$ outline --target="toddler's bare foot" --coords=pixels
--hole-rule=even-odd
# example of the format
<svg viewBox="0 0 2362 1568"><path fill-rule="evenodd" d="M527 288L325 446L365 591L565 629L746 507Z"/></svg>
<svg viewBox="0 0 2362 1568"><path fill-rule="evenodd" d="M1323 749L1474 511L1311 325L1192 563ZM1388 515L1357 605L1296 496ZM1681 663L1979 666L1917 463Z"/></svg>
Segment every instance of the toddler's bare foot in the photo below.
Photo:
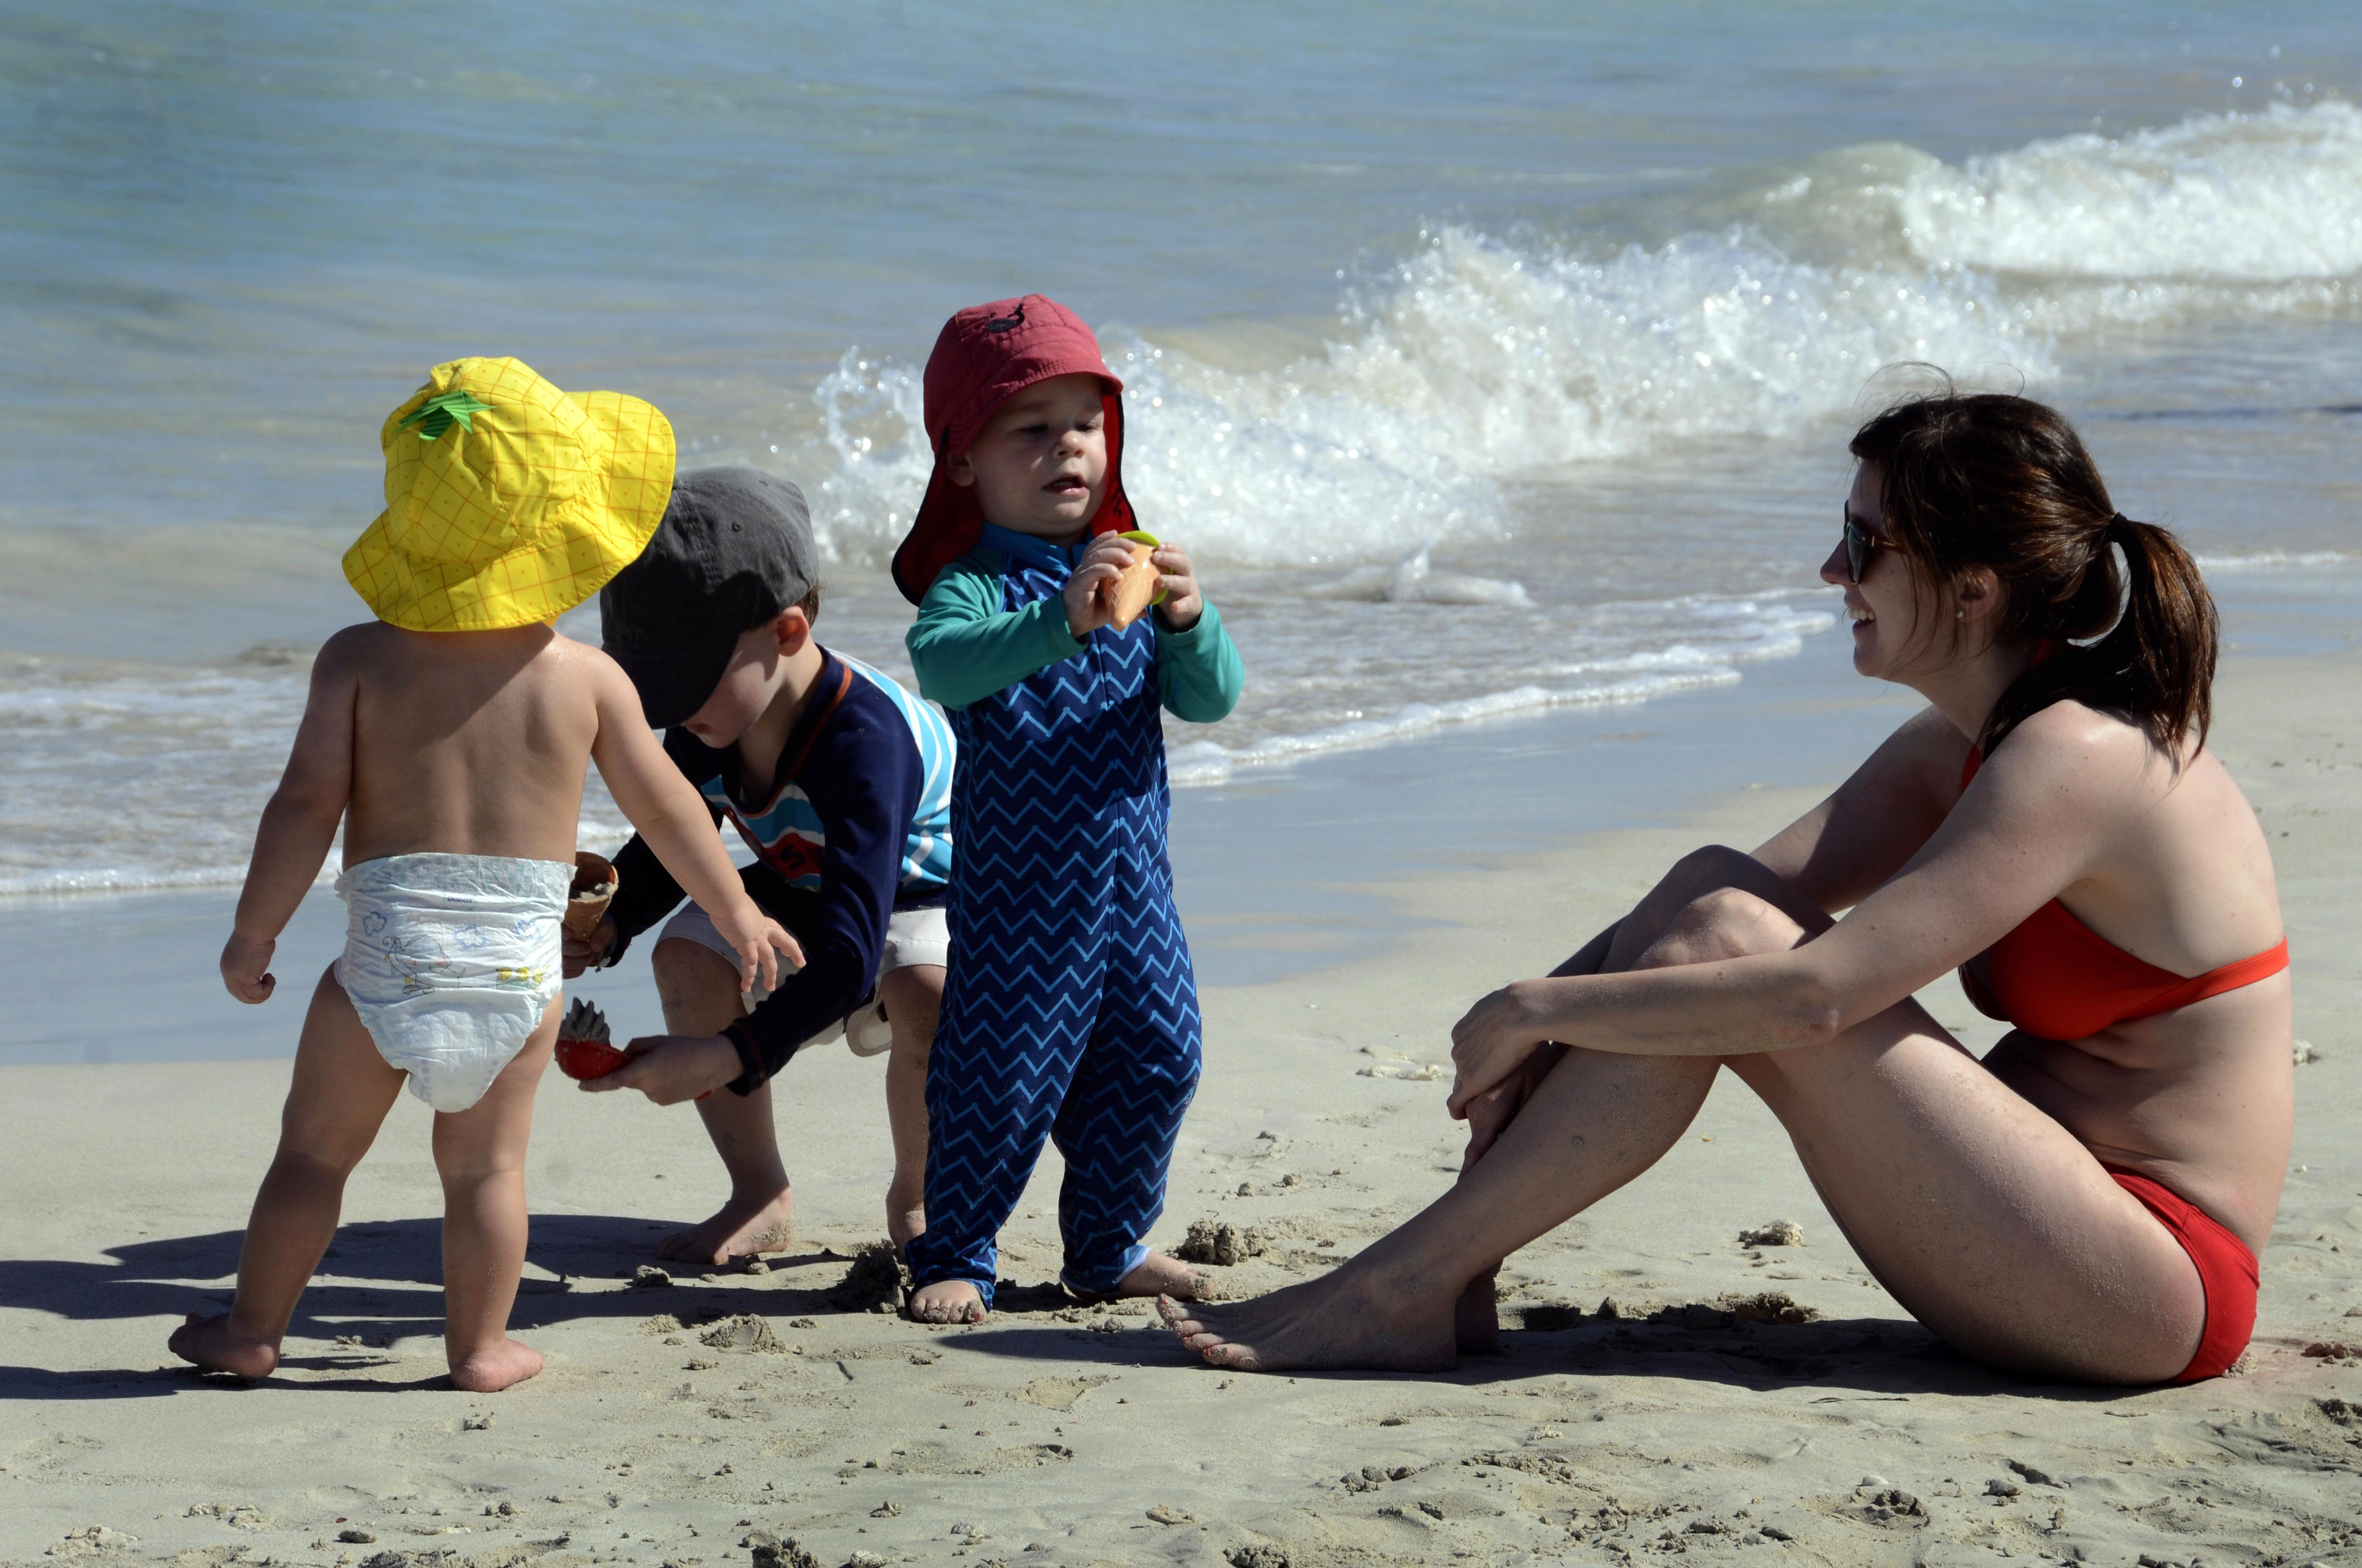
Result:
<svg viewBox="0 0 2362 1568"><path fill-rule="evenodd" d="M1182 1300L1210 1301L1219 1297L1211 1276L1165 1254L1151 1252L1142 1263L1123 1277L1113 1295L1120 1297L1168 1297Z"/></svg>
<svg viewBox="0 0 2362 1568"><path fill-rule="evenodd" d="M273 1372L280 1359L278 1341L237 1333L229 1329L227 1313L204 1318L193 1312L169 1338L168 1348L175 1354L201 1367L249 1378L262 1378Z"/></svg>
<svg viewBox="0 0 2362 1568"><path fill-rule="evenodd" d="M1168 1297L1158 1300L1159 1313L1189 1349L1217 1366L1257 1372L1324 1368L1440 1370L1454 1361L1453 1315L1451 1303L1408 1301L1399 1291L1341 1271L1263 1297L1231 1305L1187 1307Z"/></svg>
<svg viewBox="0 0 2362 1568"><path fill-rule="evenodd" d="M971 1323L984 1321L988 1315L977 1287L970 1280L946 1280L919 1287L911 1296L909 1310L913 1320L933 1323Z"/></svg>
<svg viewBox="0 0 2362 1568"><path fill-rule="evenodd" d="M792 1189L783 1187L774 1194L747 1197L734 1193L717 1212L698 1225L666 1237L657 1246L657 1254L663 1258L720 1266L734 1258L785 1251L795 1242Z"/></svg>
<svg viewBox="0 0 2362 1568"><path fill-rule="evenodd" d="M543 1369L544 1362L540 1353L513 1339L505 1338L449 1364L452 1385L463 1391L480 1393L494 1393L532 1377Z"/></svg>
<svg viewBox="0 0 2362 1568"><path fill-rule="evenodd" d="M898 1253L906 1253L909 1242L926 1229L922 1184L915 1182L906 1185L899 1179L890 1185L886 1198L888 1233Z"/></svg>

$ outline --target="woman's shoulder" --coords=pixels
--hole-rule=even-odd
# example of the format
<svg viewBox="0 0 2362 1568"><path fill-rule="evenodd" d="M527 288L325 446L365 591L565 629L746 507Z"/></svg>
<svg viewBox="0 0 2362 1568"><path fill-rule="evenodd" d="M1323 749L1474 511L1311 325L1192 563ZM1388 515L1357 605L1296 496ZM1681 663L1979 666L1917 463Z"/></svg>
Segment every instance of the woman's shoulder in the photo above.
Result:
<svg viewBox="0 0 2362 1568"><path fill-rule="evenodd" d="M2194 741L2187 744L2179 760L2163 751L2142 726L2123 714L2064 698L2036 712L2012 728L1980 771L1981 779L1990 774L1994 789L2021 799L2036 799L2060 807L2102 811L2144 809L2171 790L2199 757Z"/></svg>

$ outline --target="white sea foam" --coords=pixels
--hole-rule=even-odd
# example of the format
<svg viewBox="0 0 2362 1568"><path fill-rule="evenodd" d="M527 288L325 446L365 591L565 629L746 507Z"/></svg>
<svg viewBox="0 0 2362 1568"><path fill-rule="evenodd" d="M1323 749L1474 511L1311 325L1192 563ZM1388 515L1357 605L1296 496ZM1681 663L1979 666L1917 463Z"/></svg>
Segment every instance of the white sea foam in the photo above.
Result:
<svg viewBox="0 0 2362 1568"><path fill-rule="evenodd" d="M1400 742L1451 726L1561 708L1639 702L1680 691L1734 683L1742 679L1738 668L1725 665L1706 665L1689 670L1564 688L1528 685L1446 702L1409 704L1380 718L1352 721L1302 734L1273 735L1234 749L1211 741L1193 741L1173 748L1167 761L1175 785L1207 785L1227 781L1240 769L1293 763L1312 756Z"/></svg>
<svg viewBox="0 0 2362 1568"><path fill-rule="evenodd" d="M1241 712L1212 733L1175 734L1173 777L1184 784L1547 706L1632 701L1734 679L1745 660L1789 654L1830 620L1822 607L1787 591L1650 599L1592 565L1580 507L1540 524L1521 498L1616 460L1657 461L1699 443L1779 439L1827 428L1860 407L1873 373L1896 360L1930 360L1967 376L2047 380L2094 334L2156 324L2362 312L2362 111L2334 103L2247 116L2210 116L2114 138L2071 136L1955 165L1893 144L1839 149L1694 204L1650 245L1614 243L1575 214L1564 233L1505 236L1449 225L1347 290L1330 337L1275 364L1200 335L1197 351L1115 326L1103 335L1112 365L1128 381L1126 479L1149 526L1169 530L1220 571L1220 598L1250 648L1253 681ZM236 881L304 699L300 671L82 669L1 668L0 894ZM807 489L823 550L850 572L874 569L906 529L931 468L914 368L853 350L811 392L808 443L778 459ZM2208 572L2320 568L2362 558L2265 534L2252 547L2202 557ZM610 803L594 791L581 842L610 849L624 832ZM1797 541L1716 553L1767 564Z"/></svg>
<svg viewBox="0 0 2362 1568"><path fill-rule="evenodd" d="M1149 522L1176 518L1201 554L1237 564L1380 562L1438 540L1491 537L1508 528L1503 482L1604 459L1644 456L1694 440L1783 436L1857 409L1872 374L1897 360L1930 361L1969 377L2040 382L2057 373L2060 349L2106 329L2169 321L2362 310L2362 110L2326 103L2254 115L2210 115L2116 138L2075 135L1955 165L1892 143L1829 152L1747 194L1700 208L1700 227L1657 247L1603 248L1592 236L1508 239L1451 225L1431 229L1418 250L1348 292L1333 339L1277 370L1231 370L1121 328L1105 335L1110 363L1128 381L1126 480ZM912 369L851 353L814 391L822 436L814 509L828 547L844 560L879 560L908 525L931 467Z"/></svg>

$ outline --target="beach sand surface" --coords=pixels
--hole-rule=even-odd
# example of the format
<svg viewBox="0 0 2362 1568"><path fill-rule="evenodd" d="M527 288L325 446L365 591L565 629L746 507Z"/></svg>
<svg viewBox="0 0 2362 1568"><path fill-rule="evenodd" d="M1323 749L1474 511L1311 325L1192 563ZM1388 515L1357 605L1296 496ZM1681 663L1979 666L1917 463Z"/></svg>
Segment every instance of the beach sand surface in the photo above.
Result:
<svg viewBox="0 0 2362 1568"><path fill-rule="evenodd" d="M986 1327L931 1330L874 1309L854 1254L880 1236L888 1154L880 1064L823 1047L793 1064L782 1100L802 1234L764 1274L673 1268L668 1285L631 1282L664 1231L712 1207L718 1172L690 1113L545 1083L530 1168L535 1238L514 1330L548 1357L541 1377L491 1398L443 1386L436 1188L423 1106L406 1097L348 1190L345 1224L269 1382L247 1386L180 1367L163 1347L180 1315L226 1302L243 1218L272 1145L284 1061L6 1066L0 1085L0 1560L513 1568L600 1562L1341 1564L1661 1561L1964 1564L2014 1558L2119 1564L2362 1563L2362 978L2350 928L2362 857L2362 657L2233 658L2218 688L2217 746L2259 807L2277 855L2297 981L2299 1130L2250 1358L2239 1375L2190 1387L2120 1391L2029 1383L1978 1368L1913 1322L1853 1258L1768 1113L1726 1074L1689 1137L1649 1176L1511 1260L1502 1276L1506 1353L1442 1375L1244 1376L1192 1363L1140 1303L1077 1309L1054 1297L1056 1159L1047 1157L1004 1241L1004 1309ZM1443 1114L1447 1028L1470 1000L1507 978L1544 971L1698 842L1755 843L1809 801L1800 790L1732 795L1680 825L1585 836L1476 872L1428 875L1381 890L1422 922L1406 946L1271 985L1209 991L1207 1075L1184 1133L1160 1244L1210 1219L1249 1256L1210 1271L1229 1294L1261 1292L1327 1267L1413 1212L1451 1180L1462 1138ZM1975 1045L1995 1036L1948 980L1926 999ZM1793 1245L1743 1245L1742 1231L1792 1224Z"/></svg>

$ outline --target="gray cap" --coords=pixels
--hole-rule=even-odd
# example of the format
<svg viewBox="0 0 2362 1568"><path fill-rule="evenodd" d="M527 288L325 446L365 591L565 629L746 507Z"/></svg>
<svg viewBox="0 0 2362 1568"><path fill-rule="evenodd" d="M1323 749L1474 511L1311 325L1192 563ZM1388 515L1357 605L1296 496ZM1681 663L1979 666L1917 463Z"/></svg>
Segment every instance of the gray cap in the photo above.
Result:
<svg viewBox="0 0 2362 1568"><path fill-rule="evenodd" d="M791 481L749 468L713 467L677 473L665 515L643 554L600 591L603 649L621 665L635 684L648 724L660 728L680 723L702 707L718 684L740 636L806 598L817 582L817 554L803 495Z"/></svg>

